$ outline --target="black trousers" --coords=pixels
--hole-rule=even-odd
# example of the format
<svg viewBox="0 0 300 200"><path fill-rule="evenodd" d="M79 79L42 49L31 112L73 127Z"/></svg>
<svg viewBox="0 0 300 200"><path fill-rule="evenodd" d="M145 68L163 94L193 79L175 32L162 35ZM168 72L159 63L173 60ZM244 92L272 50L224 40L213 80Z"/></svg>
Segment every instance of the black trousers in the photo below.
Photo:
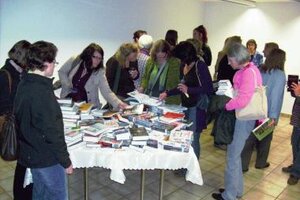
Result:
<svg viewBox="0 0 300 200"><path fill-rule="evenodd" d="M33 184L27 185L24 189L23 186L26 170L26 167L22 166L21 164L17 163L15 170L14 180L13 187L14 200L31 200L32 198L32 192Z"/></svg>
<svg viewBox="0 0 300 200"><path fill-rule="evenodd" d="M255 167L259 168L263 168L266 165L270 149L270 147L273 135L273 132L260 141L256 138L254 134L251 133L247 140L246 141L244 148L241 155L242 164L242 168L244 172L245 171L248 170L250 161L251 159L252 153L255 147L257 151L257 155L256 160Z"/></svg>

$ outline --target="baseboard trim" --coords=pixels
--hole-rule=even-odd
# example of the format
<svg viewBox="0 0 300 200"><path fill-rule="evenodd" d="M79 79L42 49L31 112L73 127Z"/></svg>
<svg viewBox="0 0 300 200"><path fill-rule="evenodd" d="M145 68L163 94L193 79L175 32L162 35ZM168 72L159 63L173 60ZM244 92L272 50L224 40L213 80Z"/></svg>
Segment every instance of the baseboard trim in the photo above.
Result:
<svg viewBox="0 0 300 200"><path fill-rule="evenodd" d="M291 114L283 113L282 114L281 112L280 117L289 118L291 117Z"/></svg>

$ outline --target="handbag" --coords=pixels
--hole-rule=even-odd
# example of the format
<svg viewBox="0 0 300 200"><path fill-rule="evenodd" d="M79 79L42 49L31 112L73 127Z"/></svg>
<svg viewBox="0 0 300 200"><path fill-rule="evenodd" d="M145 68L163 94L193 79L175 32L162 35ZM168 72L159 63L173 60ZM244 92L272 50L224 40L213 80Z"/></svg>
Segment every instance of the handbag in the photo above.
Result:
<svg viewBox="0 0 300 200"><path fill-rule="evenodd" d="M257 79L255 71L251 68L250 68L252 71L254 75L255 86L255 90L253 95L250 101L244 108L235 110L236 118L240 120L256 120L263 119L267 118L268 110L266 92L266 87L264 86L257 86Z"/></svg>
<svg viewBox="0 0 300 200"><path fill-rule="evenodd" d="M13 113L13 111L11 111L0 116L0 155L2 159L8 161L12 161L17 159L18 150L17 133L15 121L15 117ZM2 70L6 72L6 73L8 77L9 87L10 94L11 94L11 90L12 82L11 77L8 71L4 69Z"/></svg>
<svg viewBox="0 0 300 200"><path fill-rule="evenodd" d="M5 121L2 127L2 129L0 133L1 155L2 159L8 161L12 161L17 159L18 151L17 131L15 121L15 116L11 113L10 113L5 116Z"/></svg>

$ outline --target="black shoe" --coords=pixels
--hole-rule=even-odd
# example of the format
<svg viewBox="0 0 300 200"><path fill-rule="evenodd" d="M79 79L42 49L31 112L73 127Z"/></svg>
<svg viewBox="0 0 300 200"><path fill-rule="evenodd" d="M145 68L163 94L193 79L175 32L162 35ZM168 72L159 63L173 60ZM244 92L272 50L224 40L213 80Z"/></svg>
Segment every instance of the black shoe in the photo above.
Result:
<svg viewBox="0 0 300 200"><path fill-rule="evenodd" d="M222 197L221 193L212 193L212 197L217 200L226 200Z"/></svg>
<svg viewBox="0 0 300 200"><path fill-rule="evenodd" d="M269 167L270 165L270 163L269 162L265 162L267 163L263 166L255 166L256 169L264 169Z"/></svg>
<svg viewBox="0 0 300 200"><path fill-rule="evenodd" d="M289 165L288 167L284 167L283 166L282 171L286 173L290 173L292 169L293 165Z"/></svg>
<svg viewBox="0 0 300 200"><path fill-rule="evenodd" d="M291 174L287 182L289 185L295 185L299 182L297 181L300 179L295 176Z"/></svg>
<svg viewBox="0 0 300 200"><path fill-rule="evenodd" d="M218 192L219 191L221 193L225 192L225 189L223 188L219 188ZM237 198L241 198L241 196L237 196Z"/></svg>
<svg viewBox="0 0 300 200"><path fill-rule="evenodd" d="M243 169L242 172L245 173L249 171L249 169Z"/></svg>

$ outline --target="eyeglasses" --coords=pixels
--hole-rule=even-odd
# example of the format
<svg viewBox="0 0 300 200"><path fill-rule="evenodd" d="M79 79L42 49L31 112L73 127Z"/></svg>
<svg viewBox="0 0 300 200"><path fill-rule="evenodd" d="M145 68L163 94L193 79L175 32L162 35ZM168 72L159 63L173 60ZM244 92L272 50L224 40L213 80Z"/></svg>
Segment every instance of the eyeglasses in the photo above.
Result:
<svg viewBox="0 0 300 200"><path fill-rule="evenodd" d="M92 58L100 60L102 60L102 57L94 56L93 54Z"/></svg>
<svg viewBox="0 0 300 200"><path fill-rule="evenodd" d="M55 65L58 65L60 63L58 62L55 60L54 60L51 62Z"/></svg>

